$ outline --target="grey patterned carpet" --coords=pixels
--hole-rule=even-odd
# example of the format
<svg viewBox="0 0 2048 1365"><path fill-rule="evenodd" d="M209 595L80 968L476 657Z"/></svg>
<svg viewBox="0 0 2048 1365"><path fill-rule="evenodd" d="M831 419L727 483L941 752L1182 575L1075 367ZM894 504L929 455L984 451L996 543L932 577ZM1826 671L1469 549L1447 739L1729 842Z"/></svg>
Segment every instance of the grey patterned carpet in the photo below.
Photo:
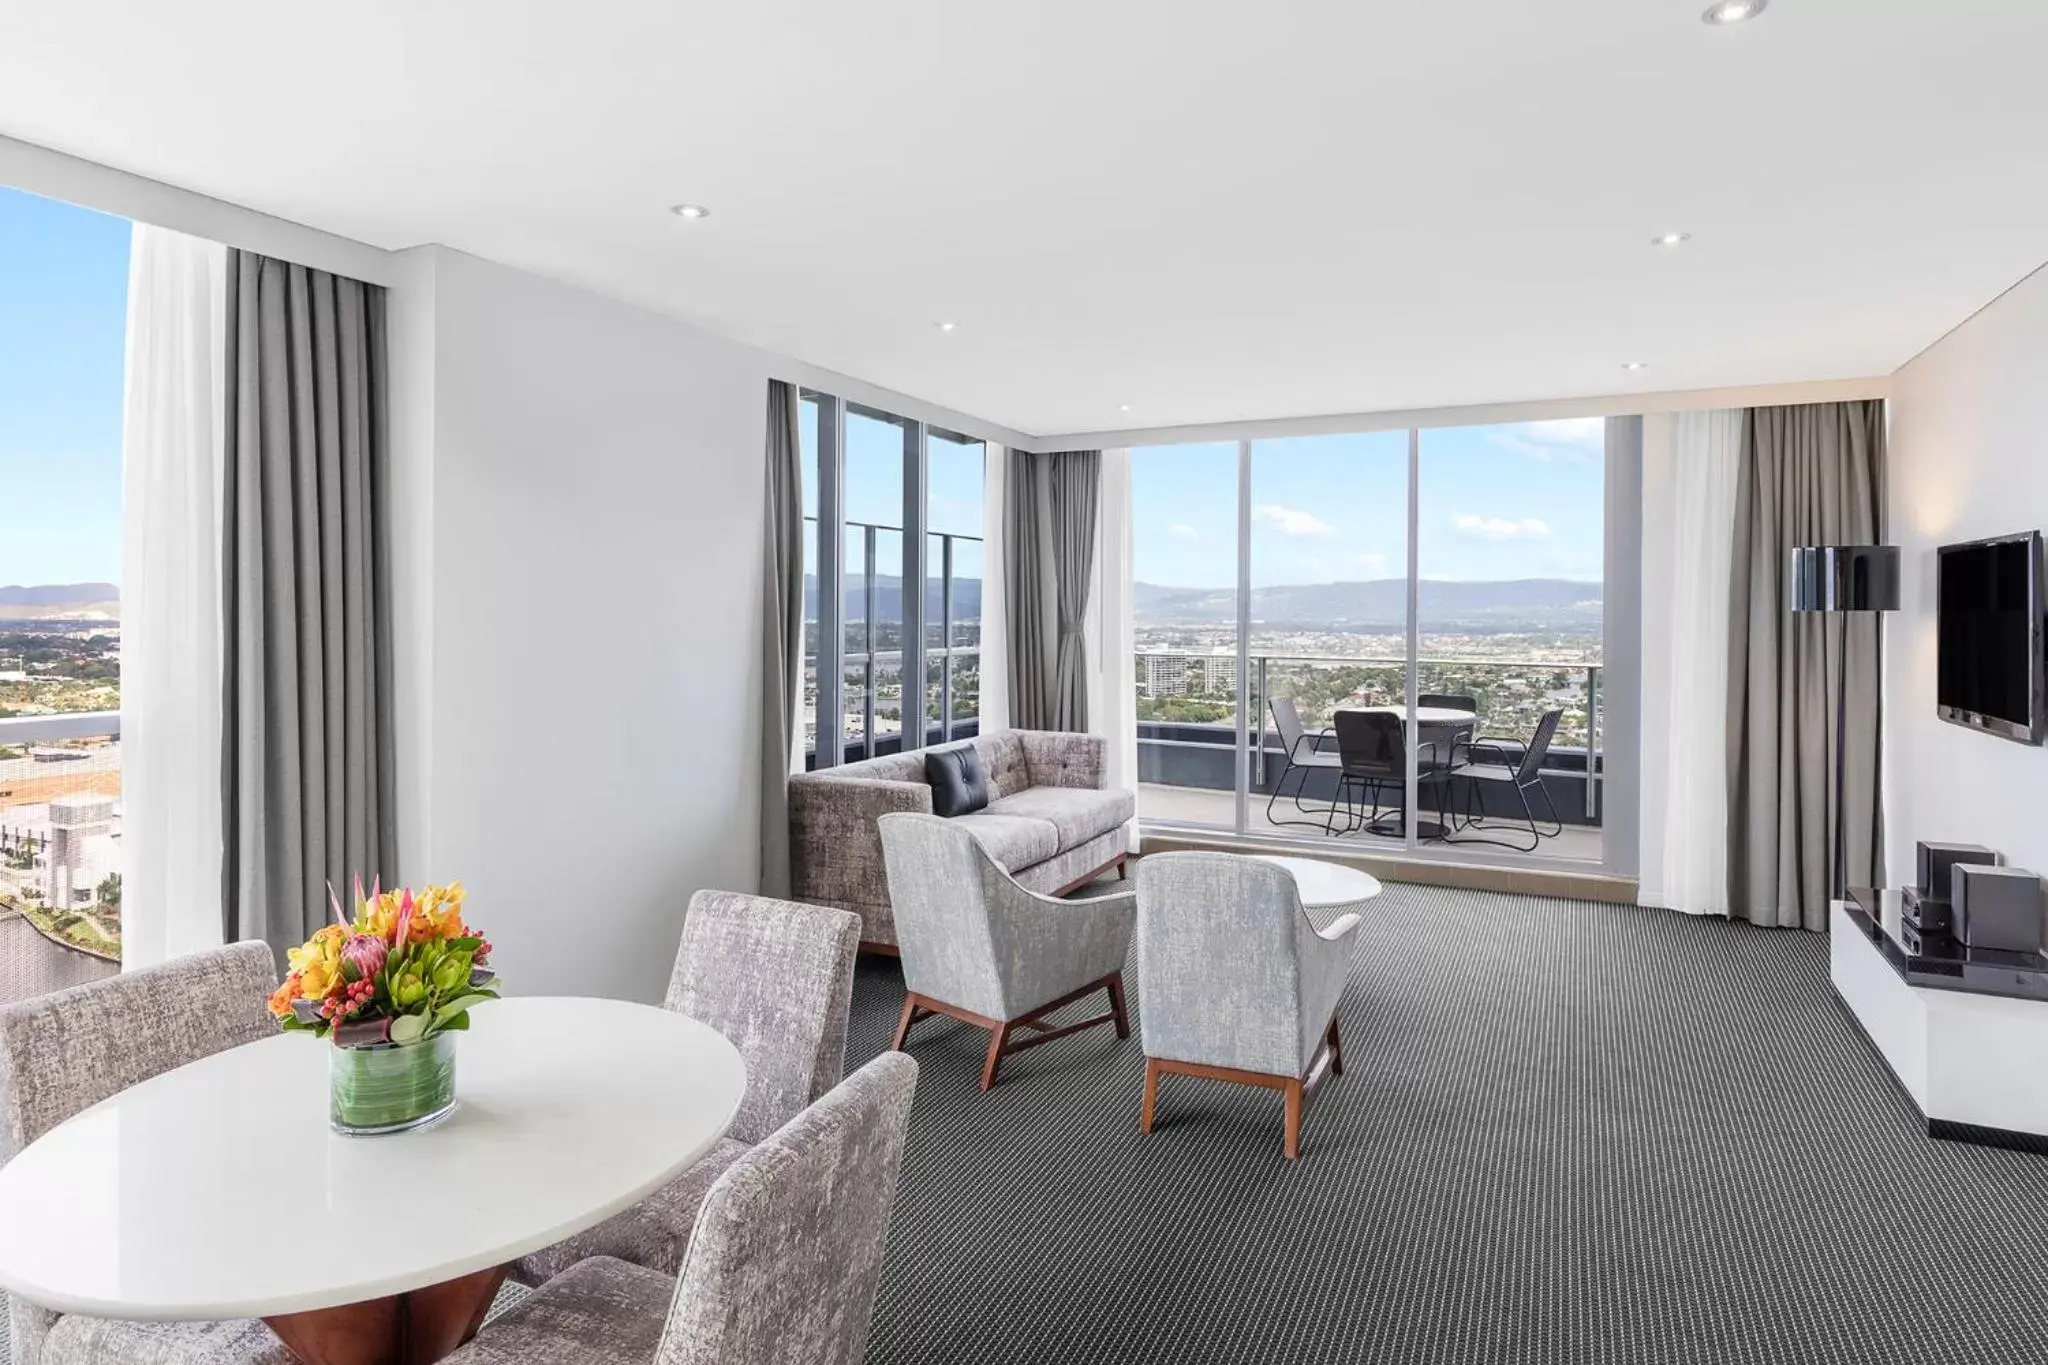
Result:
<svg viewBox="0 0 2048 1365"><path fill-rule="evenodd" d="M1586 903L1393 886L1371 907L1341 1019L1348 1067L1309 1109L1301 1164L1281 1160L1278 1100L1233 1088L1169 1079L1153 1137L1136 1132L1142 1054L1103 1028L1020 1055L988 1096L976 1088L985 1035L933 1020L912 1041L924 1069L869 1358L873 1365L1461 1363L1971 1365L2048 1361L2048 1159L1927 1140L1909 1104L1831 996L1821 938ZM867 962L856 986L850 1062L886 1047L901 998L893 965Z"/></svg>
<svg viewBox="0 0 2048 1365"><path fill-rule="evenodd" d="M1138 1135L1141 1049L1103 1028L1014 1057L991 1094L976 1089L985 1035L934 1020L911 1043L924 1068L869 1360L875 1365L1276 1362L1708 1363L2040 1362L2048 1358L2048 1158L1929 1141L1905 1098L1829 991L1824 939L1625 907L1393 886L1371 908L1341 1016L1348 1070L1310 1107L1299 1166L1282 1161L1278 1099L1235 1087L1168 1079L1154 1136ZM893 965L865 962L856 989L850 1062L886 1047L901 997Z"/></svg>

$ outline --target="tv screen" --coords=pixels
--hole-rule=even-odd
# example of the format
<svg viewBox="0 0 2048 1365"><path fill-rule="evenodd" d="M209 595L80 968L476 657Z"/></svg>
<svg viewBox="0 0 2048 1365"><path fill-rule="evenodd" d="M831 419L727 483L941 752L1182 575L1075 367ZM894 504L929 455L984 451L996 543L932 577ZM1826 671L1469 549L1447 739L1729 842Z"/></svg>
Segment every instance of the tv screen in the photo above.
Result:
<svg viewBox="0 0 2048 1365"><path fill-rule="evenodd" d="M2038 532L1941 548L1938 565L1938 710L1942 719L2031 743L2041 743L2043 727L2042 538Z"/></svg>

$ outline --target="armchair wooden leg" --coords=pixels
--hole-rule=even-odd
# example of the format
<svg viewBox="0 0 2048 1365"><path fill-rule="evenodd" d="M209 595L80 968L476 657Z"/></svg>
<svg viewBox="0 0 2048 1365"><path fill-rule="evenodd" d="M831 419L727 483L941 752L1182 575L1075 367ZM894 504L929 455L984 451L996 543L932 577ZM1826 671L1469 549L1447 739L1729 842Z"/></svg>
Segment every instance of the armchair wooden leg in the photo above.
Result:
<svg viewBox="0 0 2048 1365"><path fill-rule="evenodd" d="M1148 1135L1153 1131L1159 1071L1157 1061L1148 1057L1146 1063L1141 1116L1141 1133Z"/></svg>
<svg viewBox="0 0 2048 1365"><path fill-rule="evenodd" d="M1112 974L1108 979L1107 986L1116 1033L1119 1039L1127 1039L1130 1035L1130 1030L1121 971Z"/></svg>
<svg viewBox="0 0 2048 1365"><path fill-rule="evenodd" d="M984 1092L990 1089L995 1082L998 1066L1008 1043L1013 1024L1006 1021L999 1024L992 1030L980 1087Z"/></svg>
<svg viewBox="0 0 2048 1365"><path fill-rule="evenodd" d="M1118 880L1126 880L1128 876L1128 867L1129 863L1128 854L1117 861L1116 868Z"/></svg>
<svg viewBox="0 0 2048 1365"><path fill-rule="evenodd" d="M1335 1075L1343 1075L1343 1070L1341 1045L1336 1017L1333 1014L1326 1032L1326 1041L1331 1057L1331 1072Z"/></svg>
<svg viewBox="0 0 2048 1365"><path fill-rule="evenodd" d="M1304 1096L1304 1088L1300 1079L1291 1079L1282 1084L1285 1104L1284 1133L1284 1155L1290 1161L1298 1160L1300 1155L1300 1141Z"/></svg>
<svg viewBox="0 0 2048 1365"><path fill-rule="evenodd" d="M892 1050L903 1051L908 1033L919 1016L917 996L906 994L897 1029L891 1045Z"/></svg>

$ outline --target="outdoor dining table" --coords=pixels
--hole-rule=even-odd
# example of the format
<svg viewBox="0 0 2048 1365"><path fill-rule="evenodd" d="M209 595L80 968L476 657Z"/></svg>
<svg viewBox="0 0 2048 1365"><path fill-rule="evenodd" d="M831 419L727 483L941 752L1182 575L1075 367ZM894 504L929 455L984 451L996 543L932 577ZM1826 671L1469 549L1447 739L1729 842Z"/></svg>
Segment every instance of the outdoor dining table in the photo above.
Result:
<svg viewBox="0 0 2048 1365"><path fill-rule="evenodd" d="M736 1048L710 1026L655 1007L600 998L516 998L477 1006L457 1051L457 1108L431 1128L373 1137L341 1136L328 1126L328 1042L292 1033L233 1048L143 1081L57 1125L0 1170L0 1288L63 1314L160 1321L260 1318L308 1365L415 1365L440 1359L476 1332L512 1261L590 1227L642 1200L700 1159L727 1130L748 1084Z"/></svg>

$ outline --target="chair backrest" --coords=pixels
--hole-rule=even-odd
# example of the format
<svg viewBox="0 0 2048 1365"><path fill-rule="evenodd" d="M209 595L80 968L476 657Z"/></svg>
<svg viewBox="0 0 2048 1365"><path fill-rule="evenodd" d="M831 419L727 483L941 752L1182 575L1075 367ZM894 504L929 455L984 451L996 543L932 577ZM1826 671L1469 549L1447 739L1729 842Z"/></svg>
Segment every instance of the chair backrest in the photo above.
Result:
<svg viewBox="0 0 2048 1365"><path fill-rule="evenodd" d="M863 1360L898 1179L918 1067L906 1053L888 1052L875 1059L737 1160L710 1188L697 1216L654 1365L854 1365Z"/></svg>
<svg viewBox="0 0 2048 1365"><path fill-rule="evenodd" d="M1398 777L1405 777L1405 724L1399 716L1384 710L1338 710L1335 715L1335 728L1342 764L1348 770L1363 772L1382 772Z"/></svg>
<svg viewBox="0 0 2048 1365"><path fill-rule="evenodd" d="M1517 772L1517 783L1527 785L1537 780L1563 714L1562 709L1554 709L1545 713L1540 719L1533 735L1525 750L1522 762Z"/></svg>
<svg viewBox="0 0 2048 1365"><path fill-rule="evenodd" d="M991 883L1009 880L970 833L956 821L913 813L890 813L878 818L905 988L992 1018L1006 1017L1003 981L997 965L992 926Z"/></svg>
<svg viewBox="0 0 2048 1365"><path fill-rule="evenodd" d="M842 1074L860 917L845 911L732 892L702 890L690 902L664 1006L717 1028L739 1051L748 1069L746 1095L728 1131L739 1141L758 1142L839 1083Z"/></svg>
<svg viewBox="0 0 2048 1365"><path fill-rule="evenodd" d="M1269 862L1236 854L1189 852L1149 855L1139 864L1137 933L1141 1033L1146 1056L1274 1074L1298 1073L1301 1048L1300 935L1315 931L1302 909L1293 876Z"/></svg>
<svg viewBox="0 0 2048 1365"><path fill-rule="evenodd" d="M1419 694L1417 706L1477 712L1476 698L1470 695L1452 694Z"/></svg>
<svg viewBox="0 0 2048 1365"><path fill-rule="evenodd" d="M1300 756L1300 746L1308 737L1295 703L1291 698L1275 697L1269 699L1269 704L1281 742L1289 760L1296 761Z"/></svg>
<svg viewBox="0 0 2048 1365"><path fill-rule="evenodd" d="M191 955L0 1008L0 1164L4 1164L48 1130L87 1107L167 1070L278 1033L266 1002L279 983L275 956L268 944L254 940ZM58 1315L10 1295L10 1313L16 1359L34 1361Z"/></svg>

